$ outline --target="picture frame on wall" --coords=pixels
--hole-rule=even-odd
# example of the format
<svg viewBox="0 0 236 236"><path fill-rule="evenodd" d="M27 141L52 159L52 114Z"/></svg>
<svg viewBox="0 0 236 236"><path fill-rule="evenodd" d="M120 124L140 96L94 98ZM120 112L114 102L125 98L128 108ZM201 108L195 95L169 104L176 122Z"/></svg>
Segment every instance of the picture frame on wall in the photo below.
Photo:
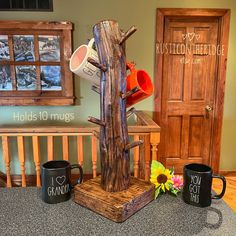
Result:
<svg viewBox="0 0 236 236"><path fill-rule="evenodd" d="M69 69L69 62L72 52L71 46L72 22L27 21L0 21L0 105L73 105L74 101L73 80L72 73Z"/></svg>
<svg viewBox="0 0 236 236"><path fill-rule="evenodd" d="M62 89L61 84L61 70L60 66L41 66L40 78L41 80L41 86L42 90L60 90Z"/></svg>
<svg viewBox="0 0 236 236"><path fill-rule="evenodd" d="M34 44L34 36L32 35L13 35L13 44L14 58L16 62L19 61L28 61L30 62L35 61Z"/></svg>
<svg viewBox="0 0 236 236"><path fill-rule="evenodd" d="M17 90L36 90L37 88L36 68L35 66L30 65L28 66L16 66L16 76L17 86Z"/></svg>
<svg viewBox="0 0 236 236"><path fill-rule="evenodd" d="M10 66L8 65L0 65L0 91L11 91L12 89L12 80Z"/></svg>
<svg viewBox="0 0 236 236"><path fill-rule="evenodd" d="M50 35L39 35L38 42L39 40L39 49L40 61L47 61L45 62L53 61L57 62L60 61L60 36Z"/></svg>
<svg viewBox="0 0 236 236"><path fill-rule="evenodd" d="M10 60L9 48L8 41L8 35L0 35L0 61L9 60Z"/></svg>

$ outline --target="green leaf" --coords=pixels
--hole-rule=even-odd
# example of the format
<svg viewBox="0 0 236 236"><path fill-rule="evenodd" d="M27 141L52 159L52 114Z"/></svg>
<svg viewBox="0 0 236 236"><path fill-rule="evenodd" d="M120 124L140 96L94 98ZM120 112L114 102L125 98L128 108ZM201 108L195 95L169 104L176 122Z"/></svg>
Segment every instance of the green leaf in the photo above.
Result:
<svg viewBox="0 0 236 236"><path fill-rule="evenodd" d="M176 189L172 188L171 190L171 194L172 193L177 196L177 193L180 192Z"/></svg>
<svg viewBox="0 0 236 236"><path fill-rule="evenodd" d="M165 167L159 162L155 160L153 160L151 165L151 169L158 169L159 168L164 171L165 169Z"/></svg>
<svg viewBox="0 0 236 236"><path fill-rule="evenodd" d="M170 170L170 174L173 175L174 173L174 168L173 166Z"/></svg>
<svg viewBox="0 0 236 236"><path fill-rule="evenodd" d="M168 183L169 188L172 189L173 188L173 184L172 183Z"/></svg>
<svg viewBox="0 0 236 236"><path fill-rule="evenodd" d="M160 187L158 187L155 191L155 199L159 196L160 192Z"/></svg>

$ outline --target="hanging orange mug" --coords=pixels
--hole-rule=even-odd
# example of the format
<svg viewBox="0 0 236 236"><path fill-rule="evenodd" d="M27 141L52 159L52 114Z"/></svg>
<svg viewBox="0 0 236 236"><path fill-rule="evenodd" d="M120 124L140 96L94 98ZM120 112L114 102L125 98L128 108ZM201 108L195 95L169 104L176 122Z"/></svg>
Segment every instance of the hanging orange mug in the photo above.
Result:
<svg viewBox="0 0 236 236"><path fill-rule="evenodd" d="M138 91L127 98L126 105L126 107L132 106L134 104L152 95L154 89L153 86L151 79L147 73L143 70L137 70L135 69L135 65L132 63L126 63L127 66L130 71L130 73L127 77L126 84L126 88L127 92L135 88L136 87L138 87L139 91Z"/></svg>

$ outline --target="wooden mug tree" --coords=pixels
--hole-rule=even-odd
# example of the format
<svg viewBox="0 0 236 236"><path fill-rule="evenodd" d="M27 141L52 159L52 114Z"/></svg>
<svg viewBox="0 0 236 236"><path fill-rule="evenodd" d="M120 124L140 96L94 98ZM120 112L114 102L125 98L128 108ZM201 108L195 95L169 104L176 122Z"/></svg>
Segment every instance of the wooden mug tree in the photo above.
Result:
<svg viewBox="0 0 236 236"><path fill-rule="evenodd" d="M130 175L130 149L143 143L141 140L129 143L127 123L126 102L126 98L137 92L140 89L137 87L126 93L126 67L125 42L137 29L133 26L125 33L120 30L117 21L101 21L93 27L93 32L99 59L99 63L89 57L88 61L101 70L101 75L100 88L93 86L93 90L100 94L100 119L89 117L88 120L100 126L100 133L99 137L101 165L101 178L94 179L77 186L75 190L75 201L115 221L123 221L153 199L154 186L149 183L139 180L132 179ZM99 198L103 198L103 200L109 201L107 197L109 192L116 194L115 199L122 197L122 190L127 190L126 194L128 197L122 205L124 209L127 202L138 197L143 201L137 206L128 207L133 209L124 217L124 211L121 211L121 215L117 217L118 214L113 209L108 213L102 209L107 206L98 207L94 205L94 201L99 201ZM129 194L130 187L137 189ZM98 187L97 182L100 182L101 190ZM140 198L140 195L145 195L145 198Z"/></svg>
<svg viewBox="0 0 236 236"><path fill-rule="evenodd" d="M104 21L94 26L94 37L100 62L99 64L90 59L89 62L101 69L100 96L100 116L101 116L100 120L89 116L89 121L93 122L101 126L100 131L100 136L101 176L101 186L106 191L115 192L127 189L129 187L130 179L130 157L129 152L130 148L140 145L143 141L137 141L131 144L129 142L126 114L126 98L133 93L126 94L126 68L125 45L125 40L137 30L134 26L125 34L119 30L118 23L114 21ZM139 90L137 89L132 91L135 92Z"/></svg>

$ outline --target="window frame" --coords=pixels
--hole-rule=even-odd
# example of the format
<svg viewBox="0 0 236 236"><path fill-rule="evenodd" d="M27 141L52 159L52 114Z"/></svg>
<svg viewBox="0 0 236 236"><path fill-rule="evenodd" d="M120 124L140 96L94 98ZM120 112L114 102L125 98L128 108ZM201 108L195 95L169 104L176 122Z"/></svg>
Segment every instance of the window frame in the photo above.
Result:
<svg viewBox="0 0 236 236"><path fill-rule="evenodd" d="M10 5L10 7L6 8L1 8L0 6L0 11L31 11L46 12L52 12L53 10L53 0L48 0L49 6L48 8L38 8L38 5L36 1L36 7L34 8L27 8L24 6L24 2L23 3L23 7L21 8L13 8L12 5L12 0L8 0ZM21 0L24 1L25 1L26 0ZM41 0L36 0L39 1Z"/></svg>
<svg viewBox="0 0 236 236"><path fill-rule="evenodd" d="M6 65L10 68L9 72L12 86L12 90L0 90L0 106L9 105L62 105L70 105L74 104L73 78L72 73L69 68L69 62L72 52L71 46L73 26L71 22L37 21L0 21L0 36L7 35L9 48L10 60L0 60L0 66ZM60 40L60 57L58 62L51 61L41 61L39 53L39 43L38 38L43 35L50 36L59 36ZM16 61L13 40L13 36L17 36L19 35L33 36L34 42L35 61ZM44 90L41 79L42 79L40 74L42 70L42 66L60 66L60 90ZM26 90L19 90L18 85L17 70L17 66L35 66L35 84L36 89L31 90L27 88Z"/></svg>

